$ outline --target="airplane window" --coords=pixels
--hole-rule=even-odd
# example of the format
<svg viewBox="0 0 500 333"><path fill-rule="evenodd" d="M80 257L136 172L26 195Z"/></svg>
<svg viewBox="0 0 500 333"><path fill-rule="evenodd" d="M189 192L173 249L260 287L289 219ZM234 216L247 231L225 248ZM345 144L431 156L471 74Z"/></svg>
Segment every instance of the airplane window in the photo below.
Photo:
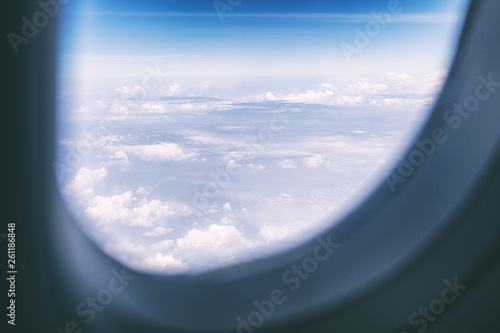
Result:
<svg viewBox="0 0 500 333"><path fill-rule="evenodd" d="M70 2L61 7L58 84L57 157L53 165L61 195L82 230L109 255L135 270L168 274L197 273L273 254L297 245L333 224L361 202L375 186L387 180L389 173L424 122L448 73L468 1L254 1L232 0L198 1L113 1Z"/></svg>

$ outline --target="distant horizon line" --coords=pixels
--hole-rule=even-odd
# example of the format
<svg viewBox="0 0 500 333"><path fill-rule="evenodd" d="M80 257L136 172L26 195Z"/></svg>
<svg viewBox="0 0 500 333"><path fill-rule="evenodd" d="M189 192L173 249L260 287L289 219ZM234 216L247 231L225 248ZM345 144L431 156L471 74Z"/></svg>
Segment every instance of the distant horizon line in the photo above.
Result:
<svg viewBox="0 0 500 333"><path fill-rule="evenodd" d="M339 23L360 22L367 22L373 19L373 14L322 13L228 13L224 16L228 18L283 18L306 19L318 19L316 18L331 19ZM153 16L176 17L197 17L218 18L218 14L214 11L213 13L205 12L193 12L189 13L183 12L144 12L110 11L81 11L73 14L93 16ZM461 15L457 13L433 13L431 14L420 13L416 14L399 14L393 15L393 22L406 23L447 23L459 21Z"/></svg>

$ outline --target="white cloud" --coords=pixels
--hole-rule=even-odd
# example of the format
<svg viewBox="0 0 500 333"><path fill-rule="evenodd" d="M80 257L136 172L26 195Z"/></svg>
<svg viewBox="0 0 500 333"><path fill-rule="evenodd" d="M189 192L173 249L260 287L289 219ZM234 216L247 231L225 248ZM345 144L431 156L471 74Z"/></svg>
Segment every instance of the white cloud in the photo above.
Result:
<svg viewBox="0 0 500 333"><path fill-rule="evenodd" d="M264 170L265 168L264 166L260 164L256 166L254 164L250 163L251 164L247 164L247 167L251 169L252 170Z"/></svg>
<svg viewBox="0 0 500 333"><path fill-rule="evenodd" d="M64 189L64 193L68 195L74 195L78 196L89 195L94 194L93 185L97 182L102 180L107 177L108 174L106 169L104 168L93 170L82 167L77 172L74 178L71 183L66 185Z"/></svg>
<svg viewBox="0 0 500 333"><path fill-rule="evenodd" d="M237 162L233 159L230 159L226 164L226 168L229 170L234 170L232 171L236 173L238 169L239 170L241 169L242 165Z"/></svg>
<svg viewBox="0 0 500 333"><path fill-rule="evenodd" d="M223 206L223 210L227 211L231 211L232 209L230 203L225 203Z"/></svg>
<svg viewBox="0 0 500 333"><path fill-rule="evenodd" d="M194 153L186 154L179 146L173 143L160 143L158 144L147 145L125 146L120 146L118 149L122 150L130 154L135 155L146 161L164 161L168 160L175 161L179 161L191 158L196 154Z"/></svg>
<svg viewBox="0 0 500 333"><path fill-rule="evenodd" d="M173 229L172 228L158 227L157 227L152 230L144 233L144 236L148 237L152 237L161 236L169 233L173 231Z"/></svg>
<svg viewBox="0 0 500 333"><path fill-rule="evenodd" d="M130 208L127 208L131 205L132 199L132 192L128 191L120 195L116 195L109 197L96 196L90 200L90 205L86 208L85 213L100 224L107 224L126 221L130 215Z"/></svg>
<svg viewBox="0 0 500 333"><path fill-rule="evenodd" d="M380 94L388 91L389 90L389 86L380 83L376 84L369 83L367 80L362 80L348 86L349 89L356 93L375 94Z"/></svg>
<svg viewBox="0 0 500 333"><path fill-rule="evenodd" d="M329 98L333 96L333 91L326 89L322 91L317 92L313 90L309 90L305 93L294 95L295 94L290 94L285 97L285 100L295 103L309 103L328 104Z"/></svg>
<svg viewBox="0 0 500 333"><path fill-rule="evenodd" d="M177 246L182 249L207 249L211 250L215 249L219 249L224 245L230 243L234 243L235 239L242 237L241 233L233 226L222 226L213 224L210 225L208 230L204 231L196 229L191 230L183 237L177 240Z"/></svg>
<svg viewBox="0 0 500 333"><path fill-rule="evenodd" d="M293 160L289 159L287 159L278 163L278 166L285 169L294 169L297 167L294 164Z"/></svg>
<svg viewBox="0 0 500 333"><path fill-rule="evenodd" d="M149 227L157 222L161 222L171 217L175 217L179 215L178 211L169 205L158 200L153 200L149 201L145 198L140 201L138 206L133 208L131 213L130 220L130 226L138 226Z"/></svg>
<svg viewBox="0 0 500 333"><path fill-rule="evenodd" d="M211 224L207 230L192 229L183 237L176 241L177 246L173 253L177 254L188 262L192 260L198 262L201 260L212 263L223 262L229 262L234 259L235 255L256 245L246 239L236 227L232 225L223 225Z"/></svg>
<svg viewBox="0 0 500 333"><path fill-rule="evenodd" d="M166 93L168 95L166 96L171 96L178 95L179 93L179 86L176 82L175 84L169 85L169 87Z"/></svg>
<svg viewBox="0 0 500 333"><path fill-rule="evenodd" d="M270 92L260 95L255 98L258 101L272 101L281 100L290 102L295 103L318 104L329 104L328 101L333 95L333 91L326 89L323 84L323 90L321 91L308 90L307 92L303 93L296 94L280 95L276 96Z"/></svg>
<svg viewBox="0 0 500 333"><path fill-rule="evenodd" d="M336 98L334 100L332 104L339 106L353 106L358 105L364 101L363 97L358 96L354 96L344 95Z"/></svg>
<svg viewBox="0 0 500 333"><path fill-rule="evenodd" d="M162 241L154 243L150 246L150 249L156 252L157 251L161 251L170 249L174 247L175 243L175 241L171 240L162 240Z"/></svg>
<svg viewBox="0 0 500 333"><path fill-rule="evenodd" d="M115 195L111 197L107 197L97 196L91 199L88 206L85 211L87 215L97 222L97 225L118 223L128 225L132 227L136 226L145 227L151 227L156 224L163 223L170 218L179 217L186 208L180 204L164 203L159 200L154 200L148 201L145 197L137 203L137 198L133 197L132 192L128 191L120 195Z"/></svg>
<svg viewBox="0 0 500 333"><path fill-rule="evenodd" d="M130 87L124 86L120 88L116 88L115 91L118 94L121 99L136 98L144 97L146 91L145 91L144 87L138 85L134 85L136 86Z"/></svg>
<svg viewBox="0 0 500 333"><path fill-rule="evenodd" d="M326 89L322 90L324 91L319 91L317 92L313 90L309 90L304 94L293 95L293 94L288 95L287 100L291 102L298 103L325 103L329 98L329 97L333 96L333 91Z"/></svg>
<svg viewBox="0 0 500 333"><path fill-rule="evenodd" d="M447 78L448 74L448 70L444 68L438 70L426 75L425 78L427 81L434 82L441 82L441 83Z"/></svg>
<svg viewBox="0 0 500 333"><path fill-rule="evenodd" d="M283 240L290 236L292 232L289 226L283 225L264 225L260 227L259 234L264 241L268 243L272 243L274 242Z"/></svg>
<svg viewBox="0 0 500 333"><path fill-rule="evenodd" d="M267 92L266 94L260 95L256 97L256 100L261 101L275 101L279 99L270 92Z"/></svg>
<svg viewBox="0 0 500 333"><path fill-rule="evenodd" d="M276 95L270 92L254 97L255 101L284 101L293 103L316 104L343 106L352 106L362 102L363 98L357 95L336 95L331 89L332 85L327 83L322 83L322 90L318 91L310 90L304 93L283 95Z"/></svg>
<svg viewBox="0 0 500 333"><path fill-rule="evenodd" d="M446 69L440 69L436 71L429 74L425 75L420 85L420 92L423 93L436 93L438 89L442 86L448 75L448 70Z"/></svg>
<svg viewBox="0 0 500 333"><path fill-rule="evenodd" d="M144 196L150 193L143 187L139 187L136 191L135 193L138 195L140 195Z"/></svg>
<svg viewBox="0 0 500 333"><path fill-rule="evenodd" d="M139 101L147 95L147 91L143 86L136 85L131 87L124 86L120 88L116 88L115 91L117 95L111 106L111 113L121 115L125 115L129 113L131 109L138 109L141 105Z"/></svg>
<svg viewBox="0 0 500 333"><path fill-rule="evenodd" d="M304 165L308 167L318 167L322 164L324 163L323 158L322 156L318 154L314 154L313 156L305 158L303 160Z"/></svg>
<svg viewBox="0 0 500 333"><path fill-rule="evenodd" d="M118 166L122 171L124 170L128 170L131 165L131 164L126 153L121 150L118 151L117 151L113 154L109 156L108 157L108 161L104 162L100 164L106 167L113 166Z"/></svg>
<svg viewBox="0 0 500 333"><path fill-rule="evenodd" d="M149 271L153 271L175 273L186 271L189 266L180 259L175 259L172 255L168 255L164 256L160 253L156 253L156 257L150 257L144 260L141 267Z"/></svg>
<svg viewBox="0 0 500 333"><path fill-rule="evenodd" d="M413 77L405 72L398 72L400 73L392 72L386 72L385 75L386 78L390 80L409 80L413 79Z"/></svg>

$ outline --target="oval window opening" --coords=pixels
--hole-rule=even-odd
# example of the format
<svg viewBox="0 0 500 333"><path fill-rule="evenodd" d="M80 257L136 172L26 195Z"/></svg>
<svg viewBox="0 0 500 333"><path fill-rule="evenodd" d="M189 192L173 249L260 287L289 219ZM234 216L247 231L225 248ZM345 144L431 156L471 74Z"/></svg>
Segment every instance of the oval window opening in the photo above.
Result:
<svg viewBox="0 0 500 333"><path fill-rule="evenodd" d="M398 186L399 181L388 177L391 170L426 119L447 74L466 8L466 1L294 1L256 1L222 0L218 1L121 1L67 3L63 9L59 50L57 134L57 158L53 165L62 197L82 230L113 258L136 270L165 274L198 273L288 250L332 225L362 201L377 185ZM425 148L413 163L425 163Z"/></svg>

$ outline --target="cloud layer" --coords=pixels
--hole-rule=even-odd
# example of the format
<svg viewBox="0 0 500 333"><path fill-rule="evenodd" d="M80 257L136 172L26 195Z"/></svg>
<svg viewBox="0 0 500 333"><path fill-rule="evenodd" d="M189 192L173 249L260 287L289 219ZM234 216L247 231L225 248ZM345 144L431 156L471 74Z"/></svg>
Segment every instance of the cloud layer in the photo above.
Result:
<svg viewBox="0 0 500 333"><path fill-rule="evenodd" d="M138 87L116 89L114 93L129 98L117 104L115 95L107 99L101 96L78 109L72 120L87 124L91 152L82 157L79 165L70 167L71 178L61 186L62 193L78 207L80 216L84 215L86 228L94 231L94 237L109 254L137 270L172 273L197 272L251 259L292 245L305 237L311 237L327 223L331 223L333 213L344 211L351 205L347 200L380 177L382 166L390 163L401 142L412 136L411 128L421 116L423 109L435 100L431 92L439 88L446 76L445 69L425 75L409 74L405 72L388 72L375 78L360 78L338 82L320 82L302 90L270 90L232 100L215 97L181 96L184 91L182 84L170 83L163 88L161 97L147 96L137 97L143 90ZM65 151L78 152L83 140L69 136L59 139L63 163ZM97 113L113 124L113 131L93 130ZM200 82L199 88L205 92L217 87L217 82Z"/></svg>

